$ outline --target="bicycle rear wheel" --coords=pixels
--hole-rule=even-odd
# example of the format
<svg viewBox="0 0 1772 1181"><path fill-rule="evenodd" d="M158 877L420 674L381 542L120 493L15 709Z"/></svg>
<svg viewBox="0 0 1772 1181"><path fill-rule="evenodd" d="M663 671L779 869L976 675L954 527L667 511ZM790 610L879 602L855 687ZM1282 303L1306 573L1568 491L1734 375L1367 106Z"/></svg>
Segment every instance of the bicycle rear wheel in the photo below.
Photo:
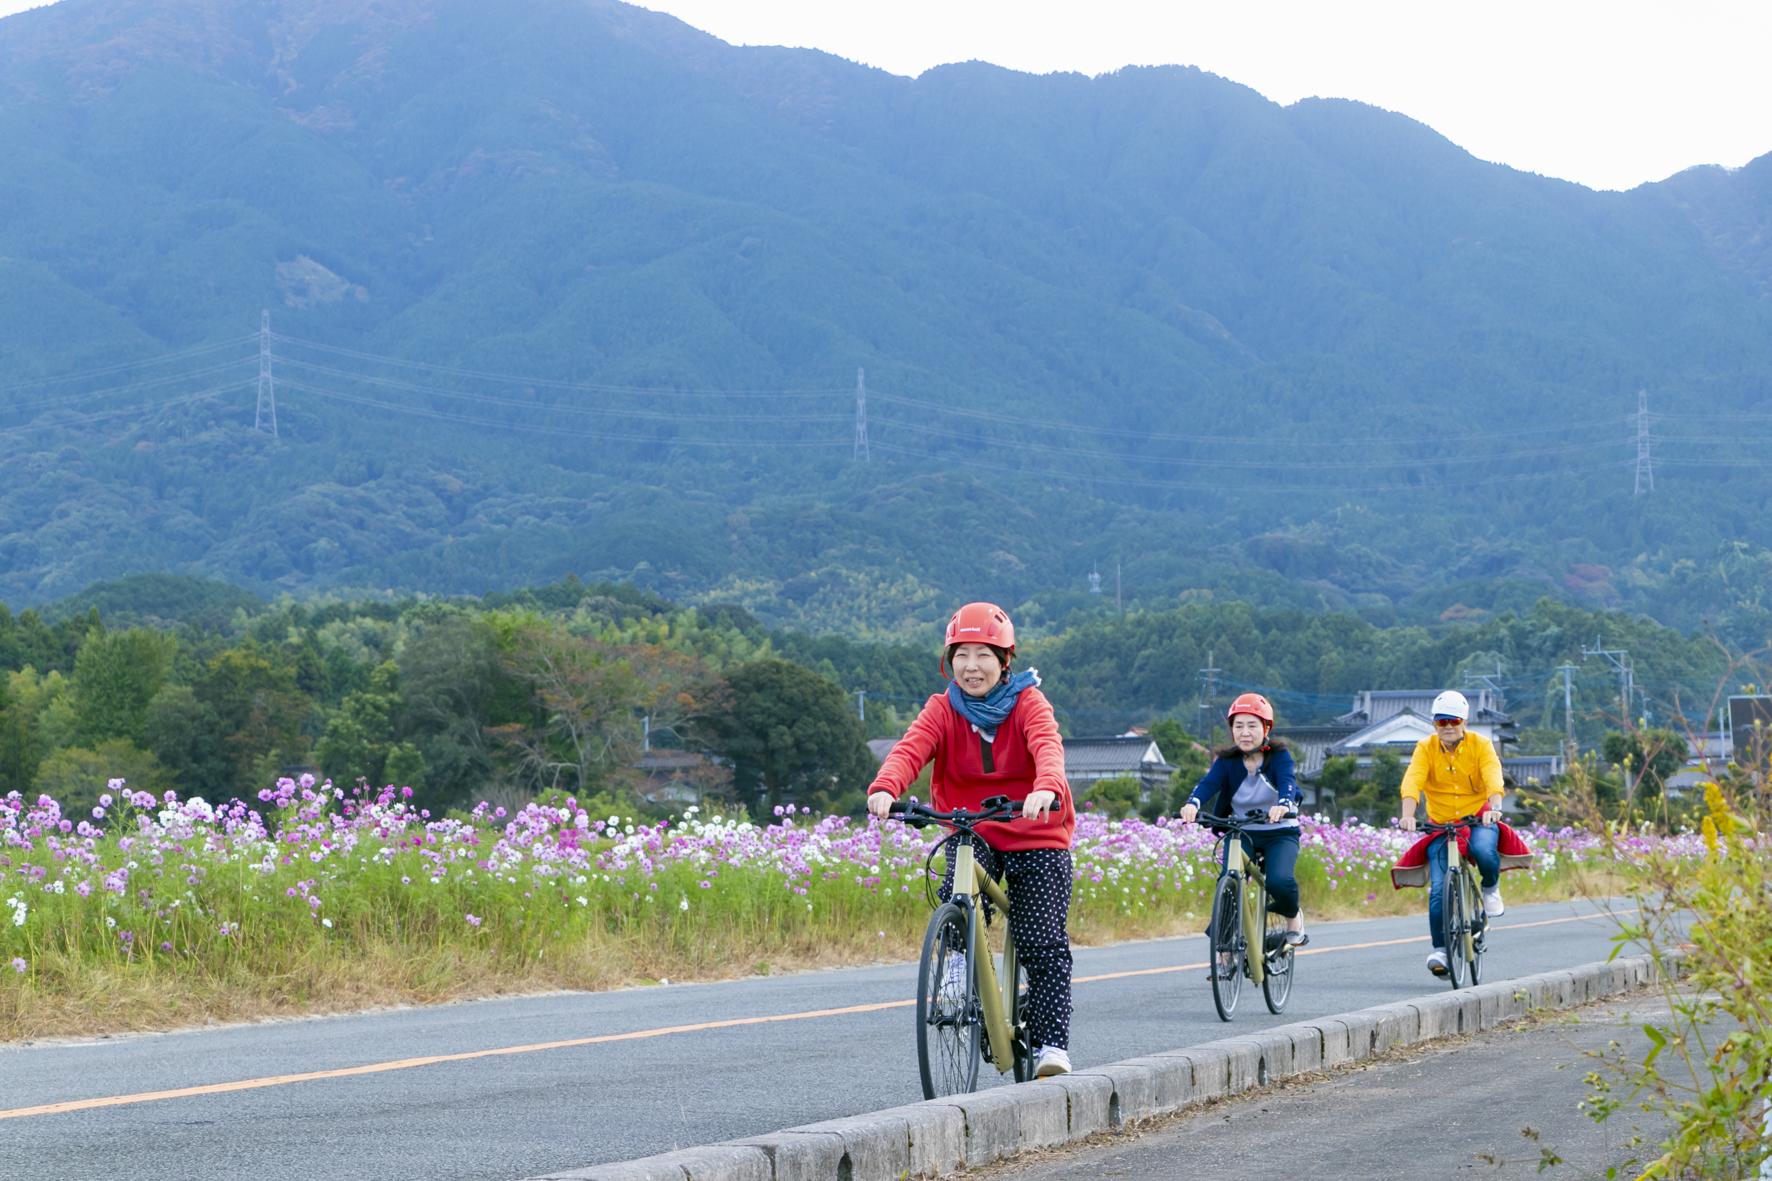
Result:
<svg viewBox="0 0 1772 1181"><path fill-rule="evenodd" d="M916 1029L919 1070L926 1100L975 1090L980 1060L981 1013L976 994L976 975L971 964L968 937L970 915L958 904L951 901L938 906L928 926L920 958L916 1004ZM951 980L949 968L957 956L965 969Z"/></svg>
<svg viewBox="0 0 1772 1181"><path fill-rule="evenodd" d="M1238 1001L1244 973L1244 955L1246 950L1241 928L1241 881L1233 875L1220 875L1215 888L1212 914L1208 932L1210 948L1209 971L1214 1005L1222 1021L1230 1021Z"/></svg>
<svg viewBox="0 0 1772 1181"><path fill-rule="evenodd" d="M1464 987L1471 967L1467 951L1468 920L1465 905L1463 887L1464 869L1448 869L1442 884L1442 912L1450 988L1457 989Z"/></svg>
<svg viewBox="0 0 1772 1181"><path fill-rule="evenodd" d="M1266 915L1264 937L1265 970L1262 984L1265 1002L1271 1013L1278 1015L1283 1011L1291 992L1296 948L1286 941L1287 919L1269 910Z"/></svg>
<svg viewBox="0 0 1772 1181"><path fill-rule="evenodd" d="M1012 1031L1014 1060L1013 1077L1016 1082L1024 1082L1033 1079L1033 1059L1027 1027L1027 1009L1029 994L1029 985L1025 966L1017 960L1015 964L1015 984L1008 1016Z"/></svg>

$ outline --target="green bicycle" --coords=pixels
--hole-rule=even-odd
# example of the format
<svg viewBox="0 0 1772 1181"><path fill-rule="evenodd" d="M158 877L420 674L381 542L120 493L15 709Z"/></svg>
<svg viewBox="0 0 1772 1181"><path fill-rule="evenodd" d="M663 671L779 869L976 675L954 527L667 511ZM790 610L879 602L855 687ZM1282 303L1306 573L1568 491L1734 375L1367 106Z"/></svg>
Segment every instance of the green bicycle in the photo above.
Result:
<svg viewBox="0 0 1772 1181"><path fill-rule="evenodd" d="M1264 808L1239 819L1201 814L1195 819L1224 830L1220 838L1224 848L1223 865L1214 888L1208 934L1210 947L1209 976L1215 1008L1222 1021L1231 1021L1245 976L1261 988L1269 1011L1277 1015L1283 1012L1293 985L1296 948L1286 937L1286 919L1270 911L1265 880L1239 838L1244 827L1268 820ZM1250 948L1262 948L1260 954L1249 955Z"/></svg>
<svg viewBox="0 0 1772 1181"><path fill-rule="evenodd" d="M985 800L980 810L938 811L911 799L893 802L891 814L918 828L938 823L950 826L957 832L950 854L954 861L950 898L936 907L926 931L919 963L916 1009L917 1053L925 1099L975 1091L981 1060L989 1060L1000 1073L1011 1073L1018 1083L1032 1078L1032 1056L1025 1019L1028 990L1025 968L1019 963L1013 939L1005 932L1000 972L990 943L988 910L980 903L980 894L997 913L1008 916L1009 900L1003 882L981 871L973 851L974 827L983 822L1012 820L1021 814L1017 803L1000 796Z"/></svg>

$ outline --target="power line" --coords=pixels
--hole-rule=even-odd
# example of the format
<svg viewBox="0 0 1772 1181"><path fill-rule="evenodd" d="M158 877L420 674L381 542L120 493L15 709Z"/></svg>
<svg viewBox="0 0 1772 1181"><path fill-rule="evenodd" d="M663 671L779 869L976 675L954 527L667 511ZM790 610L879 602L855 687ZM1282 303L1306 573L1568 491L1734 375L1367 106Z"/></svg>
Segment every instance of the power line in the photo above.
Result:
<svg viewBox="0 0 1772 1181"><path fill-rule="evenodd" d="M0 386L0 393L39 386L80 381L137 368L189 358L225 349L236 348L256 339L255 333L207 345L194 347L141 359L52 376L7 383Z"/></svg>
<svg viewBox="0 0 1772 1181"><path fill-rule="evenodd" d="M1499 453L1464 452L1459 454L1415 459L1316 461L1285 459L1270 461L1218 457L1198 458L1171 455L1131 456L1122 453L1024 441L1015 443L1016 449L1059 455L1189 467L1219 468L1243 470L1368 470L1374 468L1397 468L1416 469L1459 464L1493 464L1516 459L1540 458L1609 449L1622 449L1630 440L1616 438L1549 448L1539 448ZM879 420L884 426L961 442L950 432L934 426L885 419Z"/></svg>
<svg viewBox="0 0 1772 1181"><path fill-rule="evenodd" d="M596 415L670 422L693 421L771 421L826 422L848 421L848 415L840 413L821 414L715 413L624 409L606 405L585 406L560 403L539 403L532 400L444 389L297 360L282 358L283 367L321 374L367 385L432 397L539 412Z"/></svg>
<svg viewBox="0 0 1772 1181"><path fill-rule="evenodd" d="M1068 432L1169 442L1198 443L1218 445L1248 443L1248 436L1174 433L1095 425L1004 414L876 392L874 396L880 402L902 405L918 410L1016 426L1053 429ZM1588 420L1541 428L1519 428L1497 433L1492 437L1516 437L1590 430L1601 426L1616 425L1615 421ZM1436 437L1410 434L1405 436L1426 445L1468 445L1474 436L1469 431ZM1322 444L1366 444L1371 442L1372 433L1338 437L1311 432L1311 441Z"/></svg>
<svg viewBox="0 0 1772 1181"><path fill-rule="evenodd" d="M488 419L351 395L295 381L285 377L282 382L283 387L326 399L434 420L520 432L553 436L666 445L702 446L722 448L787 447L817 447L834 448L842 444L840 439L708 439L632 434L525 423L520 421Z"/></svg>
<svg viewBox="0 0 1772 1181"><path fill-rule="evenodd" d="M1149 479L1092 471L1076 471L1062 467L1037 469L1043 477L1085 483L1172 490L1225 492L1227 486L1221 481L1207 482ZM1443 494L1445 488L1440 483L1351 485L1285 483L1268 480L1259 485L1261 491L1316 493L1331 492L1341 494L1395 492ZM1533 471L1459 480L1458 487L1465 488L1522 482L1616 471L1618 464L1614 462L1582 468L1560 468L1544 465ZM1025 475L1028 469L968 459L967 468ZM881 442L872 446L886 453L928 460L930 453ZM1132 458L1089 452L1094 459L1137 462Z"/></svg>
<svg viewBox="0 0 1772 1181"><path fill-rule="evenodd" d="M274 333L274 339L279 342L390 366L413 368L435 373L498 383L595 392L625 393L664 397L717 395L723 397L827 397L849 391L836 387L767 389L745 388L703 388L688 390L553 379L480 370L415 361L324 344Z"/></svg>
<svg viewBox="0 0 1772 1181"><path fill-rule="evenodd" d="M121 385L77 392L64 393L22 402L9 403L0 408L7 413L48 407L67 405L102 397L127 394L186 381L244 367L251 357L240 357L235 360Z"/></svg>

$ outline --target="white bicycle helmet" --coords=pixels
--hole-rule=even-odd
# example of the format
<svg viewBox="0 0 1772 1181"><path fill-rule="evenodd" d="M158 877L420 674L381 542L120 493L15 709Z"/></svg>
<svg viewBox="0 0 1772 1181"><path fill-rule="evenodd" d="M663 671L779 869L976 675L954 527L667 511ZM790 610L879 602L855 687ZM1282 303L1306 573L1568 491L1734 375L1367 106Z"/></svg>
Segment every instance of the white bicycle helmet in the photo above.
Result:
<svg viewBox="0 0 1772 1181"><path fill-rule="evenodd" d="M1470 708L1467 698L1461 693L1455 690L1447 690L1438 694L1433 700L1431 710L1434 717L1454 717L1462 721L1468 719Z"/></svg>

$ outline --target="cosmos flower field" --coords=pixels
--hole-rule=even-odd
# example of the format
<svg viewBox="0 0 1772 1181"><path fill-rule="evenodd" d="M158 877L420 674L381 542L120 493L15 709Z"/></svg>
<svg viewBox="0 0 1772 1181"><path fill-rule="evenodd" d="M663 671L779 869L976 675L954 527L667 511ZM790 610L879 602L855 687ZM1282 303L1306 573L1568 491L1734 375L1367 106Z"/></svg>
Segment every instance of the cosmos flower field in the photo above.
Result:
<svg viewBox="0 0 1772 1181"><path fill-rule="evenodd" d="M549 987L607 987L650 980L728 975L913 955L928 912L925 863L934 832L786 809L763 824L690 813L655 825L590 814L572 800L438 818L411 805L409 789L347 790L303 777L221 805L135 791L116 779L88 815L67 815L54 799L0 798L0 1038L410 1001ZM1213 875L1210 833L1180 823L1106 820L1085 813L1077 829L1072 934L1083 943L1196 931ZM1298 868L1307 916L1410 912L1426 906L1420 891L1393 892L1387 870L1412 837L1358 823L1339 826L1305 820ZM1574 894L1584 872L1610 862L1598 836L1579 830L1522 829L1540 859L1536 869L1506 875L1510 901ZM1701 857L1700 837L1640 838L1643 847ZM127 1020L113 1011L124 996L141 1001Z"/></svg>

